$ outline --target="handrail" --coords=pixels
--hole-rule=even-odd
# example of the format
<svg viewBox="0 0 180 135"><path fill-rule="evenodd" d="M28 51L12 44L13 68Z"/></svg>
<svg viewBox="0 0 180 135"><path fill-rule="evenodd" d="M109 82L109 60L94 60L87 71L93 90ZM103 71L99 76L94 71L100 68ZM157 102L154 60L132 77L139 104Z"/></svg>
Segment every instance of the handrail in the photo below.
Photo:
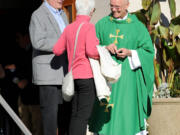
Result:
<svg viewBox="0 0 180 135"><path fill-rule="evenodd" d="M0 93L0 103L3 107L8 113L15 122L19 127L24 134L27 135L32 135L32 134L27 128L16 114L7 103L3 97L2 97Z"/></svg>

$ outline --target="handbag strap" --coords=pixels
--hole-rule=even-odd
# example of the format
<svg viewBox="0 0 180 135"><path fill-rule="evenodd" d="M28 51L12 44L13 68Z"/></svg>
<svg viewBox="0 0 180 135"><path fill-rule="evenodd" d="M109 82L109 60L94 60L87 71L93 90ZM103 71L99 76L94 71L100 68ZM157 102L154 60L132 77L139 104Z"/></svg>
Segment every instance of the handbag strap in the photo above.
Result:
<svg viewBox="0 0 180 135"><path fill-rule="evenodd" d="M72 62L71 67L71 71L72 69L72 67L75 56L76 49L78 37L79 33L81 28L84 23L85 22L82 22L79 27L76 34L75 44L74 49Z"/></svg>

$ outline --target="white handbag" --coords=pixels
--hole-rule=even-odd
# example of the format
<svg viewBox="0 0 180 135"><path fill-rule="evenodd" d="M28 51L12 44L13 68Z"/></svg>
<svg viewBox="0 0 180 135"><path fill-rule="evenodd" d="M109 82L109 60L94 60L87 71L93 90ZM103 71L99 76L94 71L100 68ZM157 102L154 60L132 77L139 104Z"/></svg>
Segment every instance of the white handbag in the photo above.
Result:
<svg viewBox="0 0 180 135"><path fill-rule="evenodd" d="M66 74L63 80L62 85L62 95L64 100L67 101L71 101L72 97L73 97L75 92L73 91L75 91L74 88L74 81L73 77L72 70L73 61L75 57L75 53L76 49L77 41L79 33L79 32L81 28L84 23L81 23L77 31L76 36L75 44L74 49L73 57L70 71Z"/></svg>
<svg viewBox="0 0 180 135"><path fill-rule="evenodd" d="M96 88L96 93L99 100L110 97L111 91L111 84L117 82L121 75L121 67L122 65L117 63L117 62L113 60L109 52L105 47L101 46L97 46L98 51L100 56L100 60L97 60L90 58L89 59L93 73L94 76L94 80Z"/></svg>
<svg viewBox="0 0 180 135"><path fill-rule="evenodd" d="M111 90L106 79L103 75L101 71L101 69L100 65L99 60L93 59L94 58L89 58L89 59L93 73L94 79L96 90L96 94L99 100L103 99L104 98L109 97L111 93Z"/></svg>
<svg viewBox="0 0 180 135"><path fill-rule="evenodd" d="M65 101L70 101L72 98L74 94L74 82L72 72L72 70L69 70L71 71L67 73L63 80L62 88L62 92L63 98Z"/></svg>
<svg viewBox="0 0 180 135"><path fill-rule="evenodd" d="M113 60L109 52L106 48L101 46L97 46L97 47L100 57L101 73L105 76L106 80L110 83L114 83L117 82L121 75L121 68L122 64L118 64L117 62Z"/></svg>

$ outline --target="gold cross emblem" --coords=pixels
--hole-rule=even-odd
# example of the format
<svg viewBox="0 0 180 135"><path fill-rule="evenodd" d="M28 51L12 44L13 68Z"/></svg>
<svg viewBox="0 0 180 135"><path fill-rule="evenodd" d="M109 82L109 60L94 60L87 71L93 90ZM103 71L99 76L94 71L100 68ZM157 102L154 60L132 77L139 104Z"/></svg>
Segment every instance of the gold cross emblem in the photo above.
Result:
<svg viewBox="0 0 180 135"><path fill-rule="evenodd" d="M114 20L113 19L112 15L110 18L110 21Z"/></svg>
<svg viewBox="0 0 180 135"><path fill-rule="evenodd" d="M105 106L105 112L109 112L109 109L107 109L111 107L112 109L114 106L114 104L109 104L110 98L111 97L108 97L106 98L107 102L104 102L100 101L100 106Z"/></svg>
<svg viewBox="0 0 180 135"><path fill-rule="evenodd" d="M132 19L128 18L125 20L129 23L132 21L130 20Z"/></svg>
<svg viewBox="0 0 180 135"><path fill-rule="evenodd" d="M119 43L118 42L117 38L118 39L119 38L123 39L124 37L124 35L119 35L121 36L118 35L120 31L119 29L116 29L116 36L112 34L109 35L110 38L115 38L114 43L115 44Z"/></svg>

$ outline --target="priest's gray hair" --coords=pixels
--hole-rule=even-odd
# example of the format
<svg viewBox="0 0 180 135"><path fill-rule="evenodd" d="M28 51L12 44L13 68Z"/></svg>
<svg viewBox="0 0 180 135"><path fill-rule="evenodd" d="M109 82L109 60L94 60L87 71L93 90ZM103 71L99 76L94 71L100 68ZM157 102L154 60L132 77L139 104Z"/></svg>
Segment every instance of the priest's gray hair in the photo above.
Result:
<svg viewBox="0 0 180 135"><path fill-rule="evenodd" d="M77 15L90 15L91 11L93 11L93 10L95 7L95 0L76 0L75 4L77 13Z"/></svg>

